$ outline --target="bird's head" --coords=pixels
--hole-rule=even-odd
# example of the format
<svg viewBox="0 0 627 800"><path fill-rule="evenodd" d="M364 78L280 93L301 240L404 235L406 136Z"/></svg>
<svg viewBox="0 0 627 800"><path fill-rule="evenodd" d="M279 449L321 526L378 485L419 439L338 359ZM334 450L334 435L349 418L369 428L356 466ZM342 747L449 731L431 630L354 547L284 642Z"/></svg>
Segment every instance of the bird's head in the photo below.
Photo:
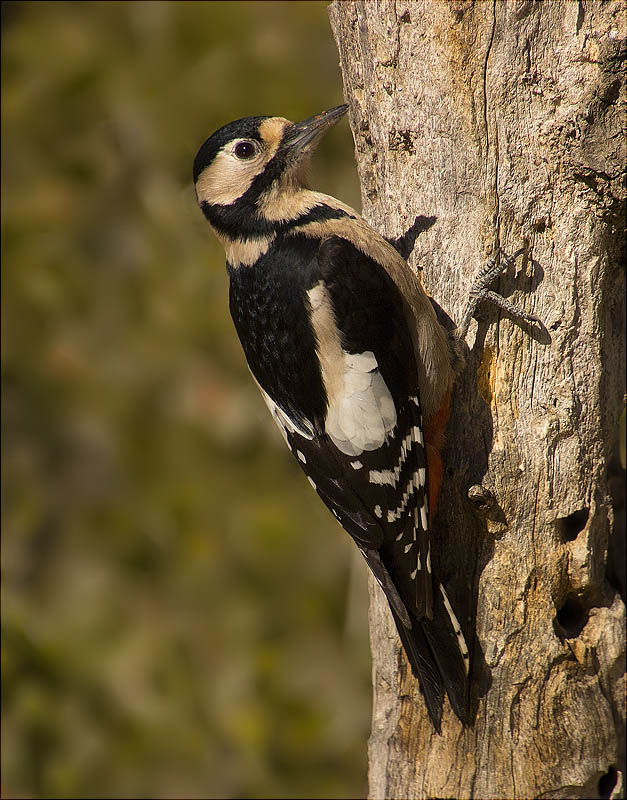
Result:
<svg viewBox="0 0 627 800"><path fill-rule="evenodd" d="M198 201L206 214L210 207L239 206L255 214L270 195L283 196L302 189L306 182L306 168L309 157L322 137L347 111L348 105L342 105L297 123L278 117L248 117L230 123L222 127L204 142L194 159L193 176Z"/></svg>

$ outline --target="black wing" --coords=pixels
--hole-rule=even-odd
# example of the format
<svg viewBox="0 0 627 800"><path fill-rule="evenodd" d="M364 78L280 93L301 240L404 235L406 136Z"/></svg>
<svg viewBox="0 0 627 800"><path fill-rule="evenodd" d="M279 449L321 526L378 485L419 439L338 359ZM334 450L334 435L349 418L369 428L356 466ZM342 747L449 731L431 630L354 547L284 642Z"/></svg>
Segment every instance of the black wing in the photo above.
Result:
<svg viewBox="0 0 627 800"><path fill-rule="evenodd" d="M351 457L323 436L319 446L329 449L328 459L334 459L337 472L343 473L343 486L351 489L361 502L364 510L381 531L382 541L370 544L379 550L380 557L408 611L420 618L432 616L432 586L428 524L426 455L423 441L416 360L400 293L384 269L346 240L333 237L321 243L318 256L320 277L326 288L340 336L342 348L348 354L373 353L376 370L372 371L373 394L382 393L381 404L391 401L394 405L395 423L381 444ZM365 412L359 419L366 427L370 418ZM357 394L353 402L364 402L364 398ZM343 509L336 507L341 523Z"/></svg>

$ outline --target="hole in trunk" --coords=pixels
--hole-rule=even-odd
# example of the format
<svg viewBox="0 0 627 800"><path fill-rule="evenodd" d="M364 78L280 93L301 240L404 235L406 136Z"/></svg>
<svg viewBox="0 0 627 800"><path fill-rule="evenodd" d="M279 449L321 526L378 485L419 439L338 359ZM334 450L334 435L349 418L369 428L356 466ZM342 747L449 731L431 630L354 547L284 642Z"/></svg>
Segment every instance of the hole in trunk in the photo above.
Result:
<svg viewBox="0 0 627 800"><path fill-rule="evenodd" d="M557 519L557 527L561 537L562 541L574 541L578 535L584 528L587 522L589 515L589 508L583 508L573 513L566 517Z"/></svg>
<svg viewBox="0 0 627 800"><path fill-rule="evenodd" d="M601 798L610 798L618 779L618 774L616 768L612 765L605 774L600 777L598 784L598 793Z"/></svg>
<svg viewBox="0 0 627 800"><path fill-rule="evenodd" d="M588 620L588 611L577 596L573 595L569 595L562 606L557 612L556 621L565 634L565 638L574 638L578 636L585 626Z"/></svg>

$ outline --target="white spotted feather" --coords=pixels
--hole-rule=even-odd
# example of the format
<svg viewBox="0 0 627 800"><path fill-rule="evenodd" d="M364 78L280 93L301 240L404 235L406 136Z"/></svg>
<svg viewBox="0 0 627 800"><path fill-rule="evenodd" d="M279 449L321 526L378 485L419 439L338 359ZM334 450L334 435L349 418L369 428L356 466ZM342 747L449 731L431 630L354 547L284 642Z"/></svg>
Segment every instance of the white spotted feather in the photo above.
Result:
<svg viewBox="0 0 627 800"><path fill-rule="evenodd" d="M358 354L350 354L342 351L343 363L343 377L340 392L329 398L329 406L325 424L326 432L341 452L353 456L381 447L396 425L396 411L393 400L386 384L379 371L374 353L368 351Z"/></svg>

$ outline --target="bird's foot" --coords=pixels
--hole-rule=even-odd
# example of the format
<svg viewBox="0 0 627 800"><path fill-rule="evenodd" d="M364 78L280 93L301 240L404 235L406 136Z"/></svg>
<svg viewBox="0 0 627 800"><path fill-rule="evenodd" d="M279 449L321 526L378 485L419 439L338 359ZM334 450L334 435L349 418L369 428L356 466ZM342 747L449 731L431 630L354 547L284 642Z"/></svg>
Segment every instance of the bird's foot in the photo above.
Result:
<svg viewBox="0 0 627 800"><path fill-rule="evenodd" d="M499 246L493 257L479 272L476 276L471 287L468 300L460 324L455 332L455 336L462 340L466 337L471 320L480 302L487 301L502 309L515 318L522 320L531 324L535 323L542 325L541 320L535 315L520 309L498 293L488 289L490 284L513 264L517 257L526 252L526 248L521 248L511 256L507 256Z"/></svg>

